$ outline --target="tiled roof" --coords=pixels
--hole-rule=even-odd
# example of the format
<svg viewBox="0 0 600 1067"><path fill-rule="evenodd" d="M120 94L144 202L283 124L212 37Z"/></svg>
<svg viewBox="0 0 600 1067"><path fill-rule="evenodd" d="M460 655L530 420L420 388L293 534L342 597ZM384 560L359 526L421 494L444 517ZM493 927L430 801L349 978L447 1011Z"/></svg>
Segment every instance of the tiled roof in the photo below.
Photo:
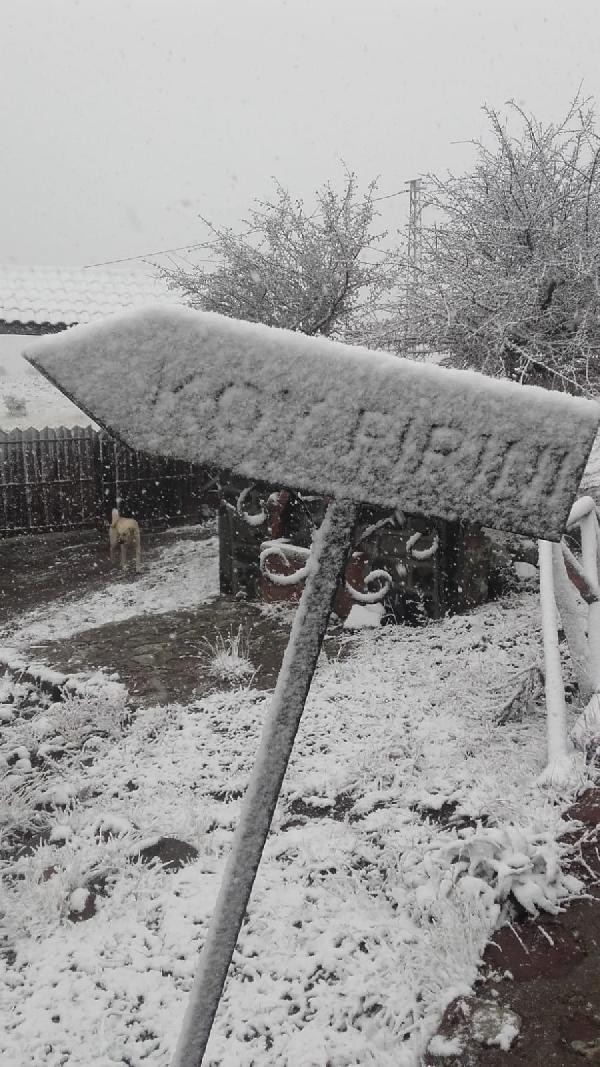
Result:
<svg viewBox="0 0 600 1067"><path fill-rule="evenodd" d="M181 304L183 300L148 270L130 271L100 268L22 267L0 265L0 321L58 325L90 322L109 314L158 303Z"/></svg>

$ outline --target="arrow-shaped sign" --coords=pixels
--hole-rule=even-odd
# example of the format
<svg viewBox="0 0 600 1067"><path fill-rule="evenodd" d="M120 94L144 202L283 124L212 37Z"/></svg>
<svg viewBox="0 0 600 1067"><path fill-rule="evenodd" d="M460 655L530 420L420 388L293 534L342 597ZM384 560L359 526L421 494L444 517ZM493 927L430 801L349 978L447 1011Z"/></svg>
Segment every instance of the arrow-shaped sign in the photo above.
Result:
<svg viewBox="0 0 600 1067"><path fill-rule="evenodd" d="M451 520L461 518L549 539L559 540L598 426L599 408L593 401L496 380L472 372L448 370L330 341L184 309L157 309L128 313L41 339L26 350L25 357L96 421L137 450L199 462L270 483Z"/></svg>
<svg viewBox="0 0 600 1067"><path fill-rule="evenodd" d="M190 311L153 309L108 319L41 340L28 349L25 356L96 421L136 449L208 464L271 483L312 490L333 498L312 549L306 585L295 618L208 935L204 944L175 1056L174 1067L200 1067L311 682L361 501L448 519L463 518L548 539L560 539L599 422L600 407L591 401L493 380L472 373L444 370L336 343Z"/></svg>

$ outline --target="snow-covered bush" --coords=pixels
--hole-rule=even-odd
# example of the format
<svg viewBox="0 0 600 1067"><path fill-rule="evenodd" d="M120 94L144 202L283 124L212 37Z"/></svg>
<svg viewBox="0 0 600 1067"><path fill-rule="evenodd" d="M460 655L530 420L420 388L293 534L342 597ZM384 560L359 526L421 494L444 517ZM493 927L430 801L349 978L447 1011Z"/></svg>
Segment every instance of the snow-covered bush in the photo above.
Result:
<svg viewBox="0 0 600 1067"><path fill-rule="evenodd" d="M24 397L13 393L4 393L4 403L7 414L12 417L27 416L27 404Z"/></svg>
<svg viewBox="0 0 600 1067"><path fill-rule="evenodd" d="M179 291L191 307L216 312L241 320L259 322L300 332L367 341L371 331L381 332L381 320L396 282L395 255L377 247L387 234L372 232L376 212L376 182L371 182L362 193L354 173L345 171L343 188L338 192L329 182L316 192L316 204L309 209L275 179L274 199L255 203L244 224L244 234L216 227L204 219L212 235L215 258L214 269L206 270L195 264L158 269L169 287ZM375 261L364 254L371 249L379 253Z"/></svg>
<svg viewBox="0 0 600 1067"><path fill-rule="evenodd" d="M48 713L48 718L55 730L65 741L69 745L79 746L93 736L117 737L121 735L128 719L129 713L126 703L124 691L109 689L94 688L65 694L62 700L52 705Z"/></svg>
<svg viewBox="0 0 600 1067"><path fill-rule="evenodd" d="M235 634L231 631L225 636L218 634L212 643L207 637L202 642L201 658L205 669L210 675L219 680L231 683L247 682L253 677L256 671L249 657L249 643L241 624Z"/></svg>
<svg viewBox="0 0 600 1067"><path fill-rule="evenodd" d="M426 911L436 907L439 901L456 894L480 900L491 914L499 916L509 901L516 902L532 916L544 911L555 914L562 910L562 903L582 888L582 882L565 872L563 860L566 850L556 839L554 833L524 826L486 827L479 825L459 830L454 840L448 841L447 835L434 842L422 857L418 857L412 870L410 856L402 863L404 879L415 884L417 903Z"/></svg>

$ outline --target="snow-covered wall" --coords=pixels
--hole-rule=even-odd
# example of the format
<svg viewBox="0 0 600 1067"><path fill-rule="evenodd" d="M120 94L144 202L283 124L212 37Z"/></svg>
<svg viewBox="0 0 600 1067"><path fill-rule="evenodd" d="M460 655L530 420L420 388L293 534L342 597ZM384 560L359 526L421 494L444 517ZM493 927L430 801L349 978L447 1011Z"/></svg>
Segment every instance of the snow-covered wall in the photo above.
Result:
<svg viewBox="0 0 600 1067"><path fill-rule="evenodd" d="M89 418L32 366L23 359L22 353L24 348L31 340L31 335L0 334L0 430L8 432L14 429L57 427L85 426L89 424ZM14 413L14 399L21 402L20 412Z"/></svg>
<svg viewBox="0 0 600 1067"><path fill-rule="evenodd" d="M600 406L590 401L492 379L470 372L443 369L329 341L185 309L150 308L107 318L98 323L41 339L27 348L25 356L95 420L136 449L211 464L247 477L448 519L462 518L550 539L560 537L598 426Z"/></svg>

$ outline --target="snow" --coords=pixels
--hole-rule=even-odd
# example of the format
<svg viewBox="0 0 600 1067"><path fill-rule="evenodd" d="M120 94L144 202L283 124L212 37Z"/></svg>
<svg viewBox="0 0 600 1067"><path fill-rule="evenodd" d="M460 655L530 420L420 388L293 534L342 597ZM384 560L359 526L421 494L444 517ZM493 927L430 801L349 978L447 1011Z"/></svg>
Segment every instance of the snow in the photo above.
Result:
<svg viewBox="0 0 600 1067"><path fill-rule="evenodd" d="M459 1038L447 1038L441 1035L435 1035L430 1042L428 1050L431 1055L442 1057L450 1057L459 1056L463 1050L463 1046Z"/></svg>
<svg viewBox="0 0 600 1067"><path fill-rule="evenodd" d="M591 401L484 377L473 372L448 370L326 340L189 310L154 308L126 313L40 340L28 347L25 356L98 422L136 449L229 468L242 476L448 519L459 517L506 529L559 540L598 427L600 407Z"/></svg>
<svg viewBox="0 0 600 1067"><path fill-rule="evenodd" d="M15 429L83 426L90 425L90 419L22 357L23 348L31 341L30 335L0 335L0 430L7 432ZM6 405L7 399L10 406L12 396L25 404L25 414L11 414Z"/></svg>
<svg viewBox="0 0 600 1067"><path fill-rule="evenodd" d="M482 1045L499 1047L503 1051L508 1051L520 1031L521 1023L520 1017L509 1009L492 1001L476 1006L471 1017L471 1025L474 1038Z"/></svg>
<svg viewBox="0 0 600 1067"><path fill-rule="evenodd" d="M384 610L382 604L354 604L351 609L344 623L344 628L350 630L358 630L367 627L379 627Z"/></svg>
<svg viewBox="0 0 600 1067"><path fill-rule="evenodd" d="M71 912L80 913L84 911L90 895L87 889L81 887L72 892L69 899L69 908Z"/></svg>
<svg viewBox="0 0 600 1067"><path fill-rule="evenodd" d="M515 889L534 906L559 907L579 886L565 872L561 834L573 828L560 817L573 792L549 794L534 785L545 760L545 715L541 706L499 727L493 713L498 693L512 692L525 664L539 661L541 649L538 596L528 592L418 629L386 627L344 635L345 655L321 655L208 1048L206 1067L252 1067L326 1063L341 1067L417 1067L450 999L473 985L483 949L503 913L508 893ZM16 712L1 728L0 757L24 748L35 768L24 776L8 764L0 781L1 809L8 828L47 823L53 837L30 853L2 860L1 928L12 951L1 956L0 989L6 1023L0 1038L0 1061L25 1067L69 1063L69 1067L101 1067L128 1062L139 1067L166 1067L171 1063L200 949L205 938L271 694L245 687L214 693L189 705L147 706L122 723L121 695L98 677L86 696L88 716L105 717L113 700L115 731L89 737L79 747L66 742L60 707L48 700L21 714L27 687L0 678L0 698ZM175 872L135 860L143 843L170 835L196 846L198 859ZM137 603L139 612L186 596L191 572L177 553L162 558L161 568L182 564ZM62 634L89 625L88 612L71 601L40 610L40 632L52 632L52 610ZM36 633L31 616L13 624L14 654L29 660L27 641ZM80 923L67 918L86 891L94 893L95 914ZM215 588L216 558L208 554L195 565L205 573L200 588ZM483 1036L508 1043L510 1018ZM40 747L54 741L60 759L41 760Z"/></svg>
<svg viewBox="0 0 600 1067"><path fill-rule="evenodd" d="M90 267L24 266L3 263L0 267L0 320L13 324L35 323L39 326L85 323L97 320L109 314L147 305L151 301L172 305L181 303L181 298L167 287L153 271L140 265L135 269Z"/></svg>
<svg viewBox="0 0 600 1067"><path fill-rule="evenodd" d="M218 595L218 575L216 568L218 545L216 537L203 541L176 541L162 550L157 559L145 565L145 571L130 581L110 585L108 589L89 594L81 598L69 597L43 608L35 609L27 614L9 622L0 632L0 641L13 646L31 646L37 643L60 639L108 623L118 622L140 615L156 614L196 607ZM60 682L64 679L57 675L55 679Z"/></svg>
<svg viewBox="0 0 600 1067"><path fill-rule="evenodd" d="M515 561L513 565L517 577L522 580L537 580L539 576L538 568L534 565L523 561Z"/></svg>

